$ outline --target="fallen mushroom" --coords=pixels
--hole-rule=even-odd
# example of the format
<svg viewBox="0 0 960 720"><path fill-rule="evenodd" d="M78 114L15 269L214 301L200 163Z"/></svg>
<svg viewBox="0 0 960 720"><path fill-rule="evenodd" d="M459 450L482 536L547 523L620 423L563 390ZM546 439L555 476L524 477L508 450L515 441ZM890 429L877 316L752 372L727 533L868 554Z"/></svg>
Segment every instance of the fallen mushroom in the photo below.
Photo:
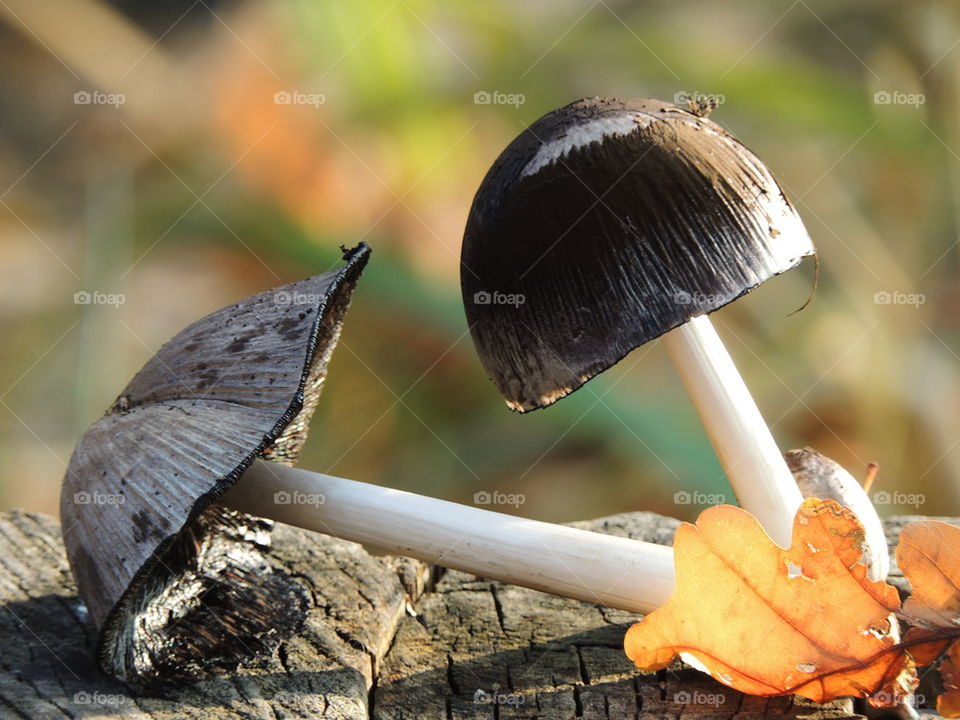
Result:
<svg viewBox="0 0 960 720"><path fill-rule="evenodd" d="M65 545L83 602L100 635L98 654L103 670L134 685L151 686L232 671L247 660L268 653L300 628L309 602L294 577L269 563L270 518L495 579L642 613L665 603L674 586L673 551L663 546L535 521L287 467L297 460L354 285L370 255L363 244L346 254L344 268L256 295L201 319L175 336L139 371L107 413L87 430L73 453L63 485L61 515Z"/></svg>
<svg viewBox="0 0 960 720"><path fill-rule="evenodd" d="M718 125L682 108L655 100L594 98L577 101L540 118L509 145L494 163L474 198L462 244L461 279L466 313L480 360L511 408L523 412L547 406L572 392L642 344L660 337L692 398L741 505L754 515L776 543L788 548L794 516L803 499L757 407L707 316L816 252L797 214L762 161Z"/></svg>

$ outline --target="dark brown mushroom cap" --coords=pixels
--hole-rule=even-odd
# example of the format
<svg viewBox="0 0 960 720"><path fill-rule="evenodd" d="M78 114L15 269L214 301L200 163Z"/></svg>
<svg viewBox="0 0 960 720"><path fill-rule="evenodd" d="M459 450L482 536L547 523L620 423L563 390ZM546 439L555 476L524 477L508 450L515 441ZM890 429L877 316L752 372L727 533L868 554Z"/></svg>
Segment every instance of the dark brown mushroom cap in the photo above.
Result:
<svg viewBox="0 0 960 720"><path fill-rule="evenodd" d="M82 599L101 634L100 659L107 672L143 686L232 670L243 661L275 647L285 632L293 631L306 608L303 592L287 575L267 562L270 522L225 509L214 503L258 456L289 463L296 461L354 285L369 257L369 249L363 244L346 254L343 268L253 296L202 318L168 341L132 380L105 416L88 428L73 453L63 485L61 514L65 544Z"/></svg>
<svg viewBox="0 0 960 720"><path fill-rule="evenodd" d="M461 282L466 314L480 359L510 407L521 412L548 406L620 360L633 349L698 316L720 308L814 253L814 248L796 212L766 167L752 152L714 122L673 105L654 100L592 98L573 103L541 117L506 148L488 172L475 197L466 227L461 256Z"/></svg>

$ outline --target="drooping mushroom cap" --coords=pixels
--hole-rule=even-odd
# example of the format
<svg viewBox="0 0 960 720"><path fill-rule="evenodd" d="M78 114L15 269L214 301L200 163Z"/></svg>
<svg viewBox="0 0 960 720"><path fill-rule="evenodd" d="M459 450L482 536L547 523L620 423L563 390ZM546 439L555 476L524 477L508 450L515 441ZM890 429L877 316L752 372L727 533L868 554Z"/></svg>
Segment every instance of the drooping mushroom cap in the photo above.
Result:
<svg viewBox="0 0 960 720"><path fill-rule="evenodd" d="M467 223L461 255L461 281L466 314L480 359L510 407L521 412L548 406L620 360L633 349L698 316L716 310L814 253L814 248L796 212L768 170L754 154L714 122L673 105L654 100L592 98L573 103L541 117L506 148L488 172L475 197Z"/></svg>
<svg viewBox="0 0 960 720"><path fill-rule="evenodd" d="M148 686L232 671L240 664L270 651L301 625L307 608L306 594L291 576L269 564L269 521L226 509L215 502L257 457L293 464L297 459L353 289L369 256L369 249L363 244L345 254L343 268L253 296L202 318L168 341L131 381L105 416L88 428L73 453L63 485L61 515L65 545L82 598L95 625L100 629L99 659L105 671L133 684Z"/></svg>

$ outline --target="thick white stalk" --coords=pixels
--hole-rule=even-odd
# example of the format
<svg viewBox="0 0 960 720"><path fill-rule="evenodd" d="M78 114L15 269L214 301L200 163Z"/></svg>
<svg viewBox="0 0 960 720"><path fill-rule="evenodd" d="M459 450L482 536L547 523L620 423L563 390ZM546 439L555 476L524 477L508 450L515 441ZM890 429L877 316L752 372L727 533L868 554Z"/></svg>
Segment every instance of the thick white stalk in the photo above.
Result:
<svg viewBox="0 0 960 720"><path fill-rule="evenodd" d="M224 506L439 565L534 589L638 613L648 613L667 601L675 585L673 551L664 546L518 517L258 460L222 499Z"/></svg>
<svg viewBox="0 0 960 720"><path fill-rule="evenodd" d="M723 468L742 507L755 516L773 540L785 549L790 545L794 516L804 500L786 463L743 380L707 316L699 316L663 336L662 340L703 422Z"/></svg>

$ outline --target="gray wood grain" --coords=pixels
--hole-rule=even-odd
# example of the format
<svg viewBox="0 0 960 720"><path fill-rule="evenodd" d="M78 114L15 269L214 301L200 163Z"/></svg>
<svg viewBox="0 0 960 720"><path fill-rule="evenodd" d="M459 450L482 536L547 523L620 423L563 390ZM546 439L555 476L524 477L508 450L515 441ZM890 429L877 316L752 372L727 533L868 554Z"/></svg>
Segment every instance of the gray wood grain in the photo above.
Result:
<svg viewBox="0 0 960 720"><path fill-rule="evenodd" d="M658 674L638 674L621 650L622 633L635 618L625 613L477 578L458 572L432 570L420 562L369 553L359 545L283 526L274 530L274 559L300 582L313 600L304 631L259 666L225 677L181 687L168 697L145 697L102 675L92 657L96 636L90 629L63 551L59 525L47 516L16 512L0 514L0 719L56 720L115 717L158 720L231 718L285 720L296 718L353 719L551 718L696 718L700 720L762 718L852 718L852 703L843 700L823 707L790 698L761 699L742 696L692 670L677 667ZM576 525L586 528L663 543L670 542L677 521L648 513L631 513ZM900 528L908 519L888 520L888 528Z"/></svg>
<svg viewBox="0 0 960 720"><path fill-rule="evenodd" d="M187 685L169 697L143 697L102 675L93 658L96 636L86 623L61 543L59 526L49 517L13 512L0 517L0 718L54 719L115 717L172 720L224 718L267 719L310 718L367 719L368 693L406 607L423 589L426 571L421 564L404 559L372 556L358 545L278 525L274 535L277 551L271 557L301 582L313 600L304 631L258 667L247 668L236 675Z"/></svg>

